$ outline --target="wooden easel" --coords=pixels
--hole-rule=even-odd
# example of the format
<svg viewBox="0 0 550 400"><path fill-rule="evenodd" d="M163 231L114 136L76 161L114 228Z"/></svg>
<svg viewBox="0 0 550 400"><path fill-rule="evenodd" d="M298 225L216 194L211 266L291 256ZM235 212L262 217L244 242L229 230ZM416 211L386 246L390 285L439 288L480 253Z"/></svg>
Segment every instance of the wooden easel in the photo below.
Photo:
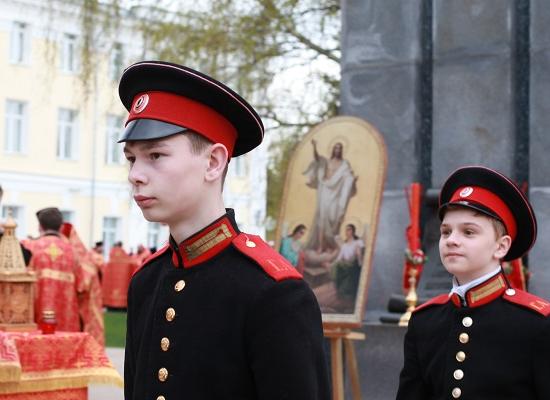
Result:
<svg viewBox="0 0 550 400"><path fill-rule="evenodd" d="M332 388L332 400L344 400L344 383L343 360L343 351L345 351L347 368L351 383L352 395L352 400L361 400L360 388L358 371L354 345L352 340L365 340L365 334L360 332L353 332L349 329L333 328L334 329L325 328L324 332L324 336L330 340L331 354Z"/></svg>

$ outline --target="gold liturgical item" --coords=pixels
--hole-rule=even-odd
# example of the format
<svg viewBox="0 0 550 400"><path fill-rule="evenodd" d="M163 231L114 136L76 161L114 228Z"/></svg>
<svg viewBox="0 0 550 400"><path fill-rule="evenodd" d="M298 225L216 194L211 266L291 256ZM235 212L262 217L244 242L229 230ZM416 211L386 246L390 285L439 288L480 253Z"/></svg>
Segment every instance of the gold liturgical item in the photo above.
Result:
<svg viewBox="0 0 550 400"><path fill-rule="evenodd" d="M401 317L399 322L399 326L408 326L409 321L411 317L412 313L416 307L418 300L416 289L417 282L416 277L418 273L416 268L410 268L409 275L409 290L405 298L405 301L407 305L407 309L405 313Z"/></svg>
<svg viewBox="0 0 550 400"><path fill-rule="evenodd" d="M34 272L28 270L25 265L23 254L20 244L15 235L16 223L12 217L11 210L3 227L4 231L0 241L0 330L11 331L29 331L36 330L36 325L34 322L34 284L37 280Z"/></svg>

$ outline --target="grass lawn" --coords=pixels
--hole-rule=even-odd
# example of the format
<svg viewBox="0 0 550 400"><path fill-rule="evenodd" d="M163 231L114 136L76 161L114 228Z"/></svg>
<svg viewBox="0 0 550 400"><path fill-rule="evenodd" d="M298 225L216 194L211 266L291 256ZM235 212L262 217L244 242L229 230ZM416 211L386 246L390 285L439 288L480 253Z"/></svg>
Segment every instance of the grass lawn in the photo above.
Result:
<svg viewBox="0 0 550 400"><path fill-rule="evenodd" d="M118 347L123 348L125 345L126 323L126 311L109 310L104 313L105 334L106 342L106 347Z"/></svg>

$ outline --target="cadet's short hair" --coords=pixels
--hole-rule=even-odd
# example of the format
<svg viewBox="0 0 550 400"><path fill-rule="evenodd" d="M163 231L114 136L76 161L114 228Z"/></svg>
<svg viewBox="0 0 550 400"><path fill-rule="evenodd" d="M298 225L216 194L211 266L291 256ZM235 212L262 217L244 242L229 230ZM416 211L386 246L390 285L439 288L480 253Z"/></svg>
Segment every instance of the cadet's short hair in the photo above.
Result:
<svg viewBox="0 0 550 400"><path fill-rule="evenodd" d="M191 144L191 149L193 154L200 154L205 151L207 147L213 144L213 142L201 135L195 132L189 131L184 134L189 140Z"/></svg>
<svg viewBox="0 0 550 400"><path fill-rule="evenodd" d="M484 213L478 212L476 210L458 205L453 205L451 204L446 207L444 211L443 216L447 211L456 210L467 209L473 211L476 216L482 216L488 218L491 222L497 239L503 236L508 234L507 230L503 222L495 218Z"/></svg>
<svg viewBox="0 0 550 400"><path fill-rule="evenodd" d="M59 231L60 228L63 222L63 218L62 214L58 208L54 207L49 207L38 211L36 214L39 222L43 229L46 230Z"/></svg>

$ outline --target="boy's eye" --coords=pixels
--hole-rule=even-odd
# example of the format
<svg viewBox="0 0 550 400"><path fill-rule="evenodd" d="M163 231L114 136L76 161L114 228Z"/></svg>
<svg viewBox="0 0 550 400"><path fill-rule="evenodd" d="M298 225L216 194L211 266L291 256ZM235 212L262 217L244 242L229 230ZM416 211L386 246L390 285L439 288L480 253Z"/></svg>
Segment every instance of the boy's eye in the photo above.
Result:
<svg viewBox="0 0 550 400"><path fill-rule="evenodd" d="M440 232L441 236L448 236L450 233L450 231L448 230L441 230Z"/></svg>
<svg viewBox="0 0 550 400"><path fill-rule="evenodd" d="M126 156L127 161L131 164L133 164L135 161L135 157L131 156Z"/></svg>
<svg viewBox="0 0 550 400"><path fill-rule="evenodd" d="M161 157L160 153L152 153L149 155L152 160L156 160Z"/></svg>

